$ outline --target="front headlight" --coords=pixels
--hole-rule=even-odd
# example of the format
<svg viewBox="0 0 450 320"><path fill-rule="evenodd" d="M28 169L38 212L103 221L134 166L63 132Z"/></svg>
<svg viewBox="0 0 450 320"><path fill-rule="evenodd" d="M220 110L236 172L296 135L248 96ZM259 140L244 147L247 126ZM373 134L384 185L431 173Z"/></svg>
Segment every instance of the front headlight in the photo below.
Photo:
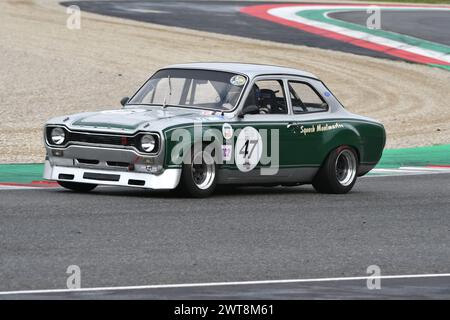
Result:
<svg viewBox="0 0 450 320"><path fill-rule="evenodd" d="M156 141L153 135L143 135L141 139L141 146L142 150L146 152L150 152L154 150L156 145Z"/></svg>
<svg viewBox="0 0 450 320"><path fill-rule="evenodd" d="M59 145L63 144L65 140L65 130L59 127L56 127L51 130L51 134L50 136L51 140L54 144Z"/></svg>

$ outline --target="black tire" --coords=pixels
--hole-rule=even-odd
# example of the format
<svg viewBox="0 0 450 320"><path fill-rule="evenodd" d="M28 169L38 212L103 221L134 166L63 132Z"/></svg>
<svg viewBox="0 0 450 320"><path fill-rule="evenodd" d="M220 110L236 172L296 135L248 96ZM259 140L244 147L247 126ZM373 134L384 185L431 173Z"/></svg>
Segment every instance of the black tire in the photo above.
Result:
<svg viewBox="0 0 450 320"><path fill-rule="evenodd" d="M61 181L57 181L60 186L67 189L79 192L88 192L92 190L98 186L95 184L80 183L74 182Z"/></svg>
<svg viewBox="0 0 450 320"><path fill-rule="evenodd" d="M358 156L354 149L348 146L340 146L330 153L315 177L312 184L316 191L321 193L342 194L348 193L353 187L357 179L358 165Z"/></svg>
<svg viewBox="0 0 450 320"><path fill-rule="evenodd" d="M216 162L210 164L206 164L203 155L201 158L203 163L199 164L194 163L194 158L201 156L203 153L203 149L201 152L197 151L197 154L194 154L194 149L192 147L190 161L186 161L183 163L181 177L179 186L179 190L182 195L198 198L202 198L210 196L215 190L217 185L217 166ZM203 170L203 177L201 171ZM205 152L205 158L207 155Z"/></svg>

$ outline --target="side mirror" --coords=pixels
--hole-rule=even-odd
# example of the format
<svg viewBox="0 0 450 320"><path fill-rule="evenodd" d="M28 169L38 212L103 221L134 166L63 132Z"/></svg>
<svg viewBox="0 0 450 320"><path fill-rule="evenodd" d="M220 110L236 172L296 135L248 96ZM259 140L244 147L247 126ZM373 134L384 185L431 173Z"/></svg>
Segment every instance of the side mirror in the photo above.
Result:
<svg viewBox="0 0 450 320"><path fill-rule="evenodd" d="M240 114L239 115L240 118L243 118L245 114L258 114L259 112L259 108L255 105L246 105L248 106L244 106Z"/></svg>
<svg viewBox="0 0 450 320"><path fill-rule="evenodd" d="M125 97L123 98L122 98L120 102L122 106L125 106L129 100L129 97Z"/></svg>

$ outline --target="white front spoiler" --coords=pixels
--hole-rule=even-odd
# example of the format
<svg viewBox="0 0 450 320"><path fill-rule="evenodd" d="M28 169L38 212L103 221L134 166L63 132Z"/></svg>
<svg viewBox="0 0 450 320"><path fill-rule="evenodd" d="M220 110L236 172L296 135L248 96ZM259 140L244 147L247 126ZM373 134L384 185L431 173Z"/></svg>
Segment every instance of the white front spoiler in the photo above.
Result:
<svg viewBox="0 0 450 320"><path fill-rule="evenodd" d="M167 169L162 173L158 175L148 173L101 170L72 167L52 166L48 160L45 163L44 174L43 178L47 180L63 181L94 184L118 186L135 187L153 189L172 189L176 188L179 182L181 174L181 169Z"/></svg>

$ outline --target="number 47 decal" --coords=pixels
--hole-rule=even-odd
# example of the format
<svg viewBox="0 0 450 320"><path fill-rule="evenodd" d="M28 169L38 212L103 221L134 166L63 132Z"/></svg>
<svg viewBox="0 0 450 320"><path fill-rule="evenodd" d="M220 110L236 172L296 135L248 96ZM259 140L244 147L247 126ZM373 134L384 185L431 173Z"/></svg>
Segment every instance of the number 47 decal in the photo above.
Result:
<svg viewBox="0 0 450 320"><path fill-rule="evenodd" d="M240 155L244 155L244 158L250 158L252 155L257 144L258 144L258 140L257 139L255 140L246 140L244 144L239 152ZM249 153L249 145L252 145L250 151Z"/></svg>

